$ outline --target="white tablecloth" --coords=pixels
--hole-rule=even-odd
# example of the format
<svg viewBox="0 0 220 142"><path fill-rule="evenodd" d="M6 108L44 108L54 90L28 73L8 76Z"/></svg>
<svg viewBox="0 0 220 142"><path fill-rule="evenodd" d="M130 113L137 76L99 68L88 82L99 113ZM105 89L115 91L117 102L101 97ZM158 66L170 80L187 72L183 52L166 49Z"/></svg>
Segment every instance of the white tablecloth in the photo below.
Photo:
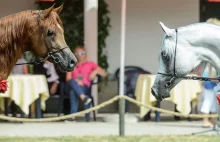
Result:
<svg viewBox="0 0 220 142"><path fill-rule="evenodd" d="M13 101L18 105L25 114L29 114L29 107L34 101L38 99L41 94L41 107L44 111L46 109L45 102L49 97L49 92L47 83L46 78L44 75L10 75L7 80L8 82L8 89L6 93L4 94L1 93L0 96L0 107L3 111L4 109L4 97L10 98Z"/></svg>
<svg viewBox="0 0 220 142"><path fill-rule="evenodd" d="M191 102L193 102L193 108L198 102L198 96L202 91L201 81L191 80L184 80L177 84L171 91L171 97L170 97L164 100L170 101L177 105L177 109L180 113L185 114L189 114L191 111ZM137 80L135 95L137 100L143 103L151 106L155 106L157 100L156 99L151 93L151 88L154 82L156 75L139 75L138 79ZM145 116L148 113L149 109L144 107L140 107L140 116L141 118Z"/></svg>

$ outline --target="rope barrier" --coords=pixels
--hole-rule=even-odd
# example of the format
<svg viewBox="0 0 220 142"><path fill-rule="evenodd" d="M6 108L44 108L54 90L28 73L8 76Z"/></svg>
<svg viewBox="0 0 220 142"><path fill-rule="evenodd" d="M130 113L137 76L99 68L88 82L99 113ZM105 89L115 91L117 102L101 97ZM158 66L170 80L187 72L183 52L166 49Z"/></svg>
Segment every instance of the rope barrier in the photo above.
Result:
<svg viewBox="0 0 220 142"><path fill-rule="evenodd" d="M169 110L166 110L161 108L153 107L149 105L147 105L137 101L137 100L134 99L126 96L121 96L121 98L123 98L139 106L147 107L148 108L154 111L159 111L157 112L165 113L177 116L180 116L194 118L215 118L219 116L216 114L183 114L178 112L174 112Z"/></svg>
<svg viewBox="0 0 220 142"><path fill-rule="evenodd" d="M82 115L104 107L118 100L118 96L116 96L111 99L96 106L76 113L63 116L54 117L48 118L42 118L38 119L36 118L32 119L28 118L24 118L10 117L2 115L0 115L0 119L5 120L19 122L50 122L63 120L74 117Z"/></svg>
<svg viewBox="0 0 220 142"><path fill-rule="evenodd" d="M111 99L96 106L76 113L62 116L47 118L42 118L38 119L34 118L34 119L27 118L23 118L11 117L3 115L0 115L0 119L3 120L19 122L50 122L63 120L74 117L82 115L99 109L104 107L115 102L116 101L120 99L124 99L137 105L140 106L148 108L154 111L157 111L163 113L171 114L171 115L187 117L194 118L215 118L219 116L216 114L182 114L178 112L174 112L172 111L159 108L144 104L132 98L125 96L116 96Z"/></svg>

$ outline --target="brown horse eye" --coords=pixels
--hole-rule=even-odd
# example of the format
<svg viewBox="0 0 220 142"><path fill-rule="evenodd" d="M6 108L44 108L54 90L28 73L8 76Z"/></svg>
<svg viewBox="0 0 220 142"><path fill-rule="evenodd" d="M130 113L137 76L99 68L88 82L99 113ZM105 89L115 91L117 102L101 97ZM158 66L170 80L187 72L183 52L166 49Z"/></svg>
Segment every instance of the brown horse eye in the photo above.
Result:
<svg viewBox="0 0 220 142"><path fill-rule="evenodd" d="M49 28L47 35L48 36L50 37L54 35L54 31L50 29Z"/></svg>

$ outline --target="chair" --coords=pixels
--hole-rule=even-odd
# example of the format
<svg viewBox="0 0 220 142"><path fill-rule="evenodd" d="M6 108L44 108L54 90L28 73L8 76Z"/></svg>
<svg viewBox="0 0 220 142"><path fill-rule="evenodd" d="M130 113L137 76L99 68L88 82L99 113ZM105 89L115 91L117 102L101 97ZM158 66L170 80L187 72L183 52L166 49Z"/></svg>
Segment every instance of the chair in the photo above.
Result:
<svg viewBox="0 0 220 142"><path fill-rule="evenodd" d="M137 79L139 74L152 74L148 71L145 71L145 70L139 67L135 66L125 66L124 76L125 74L124 81L124 93L127 97L128 96L132 98L135 98L134 93L135 93L136 83ZM119 88L120 78L119 74L120 72L120 68L116 70L115 75L115 76L118 81L118 91L119 93ZM128 112L128 103L130 102L126 101L125 113L126 112Z"/></svg>
<svg viewBox="0 0 220 142"><path fill-rule="evenodd" d="M86 109L90 108L90 106L94 107L95 105L94 101L94 97L92 95L92 86L98 84L101 80L101 76L96 76L98 77L97 81L93 80L91 85L90 88L89 92L91 93L88 94L91 99L91 103L89 105ZM86 121L90 121L90 113L87 113L86 116ZM93 114L93 118L95 122L96 120L96 113L94 109Z"/></svg>
<svg viewBox="0 0 220 142"><path fill-rule="evenodd" d="M125 66L125 70L124 75L125 75L124 82L125 86L124 84L124 94L132 98L135 98L134 93L135 93L136 83L138 76L138 75L143 74L151 74L150 72L143 69L139 67L135 66ZM120 77L119 75L120 69L121 68L117 69L115 73L115 77L118 81L118 93L119 91L119 85ZM156 121L159 122L160 120L160 113L156 111L155 114L156 112ZM128 106L129 102L127 100L125 104L126 105L125 108L125 112L128 112ZM144 118L144 120L149 120L150 118L150 111ZM160 102L158 101L156 105L156 107L160 107Z"/></svg>
<svg viewBox="0 0 220 142"><path fill-rule="evenodd" d="M60 116L60 115L63 111L63 105L64 99L69 99L69 92L67 90L65 86L67 86L64 84L66 84L65 82L61 82L60 85L60 90L59 95L60 93L59 101L58 112L58 116ZM101 78L102 77L98 76L98 80L97 81L93 80L91 85L90 88L88 96L91 98L91 103L86 107L86 109L91 107L90 106L94 107L95 106L94 101L94 99L92 95L92 85L98 84L100 82ZM86 121L90 121L90 113L88 113L85 115ZM96 120L96 114L94 110L93 112L93 118L95 122Z"/></svg>
<svg viewBox="0 0 220 142"><path fill-rule="evenodd" d="M65 85L65 82L61 81L58 86L57 94L56 92L54 95L50 95L50 96L46 102L46 111L42 111L40 103L40 98L39 98L35 101L36 109L35 108L36 112L36 118L42 118L44 117L43 114L49 112L47 111L52 109L47 107L49 106L47 105L51 104L51 100L53 102L52 100L56 100L57 110L58 115L59 117L62 112L63 106L63 102L62 98L63 99L67 96L65 95L64 97L63 89Z"/></svg>
<svg viewBox="0 0 220 142"><path fill-rule="evenodd" d="M50 95L50 96L46 103L49 103L51 99L52 100L54 100L55 98L56 102L57 107L58 105L57 110L58 115L59 117L62 112L63 108L63 100L66 98L68 98L67 95L63 95L65 94L65 73L61 72L58 68L59 67L55 65L55 69L59 77L59 80L60 82L58 86L58 90L54 95ZM43 67L43 63L36 65L33 66L33 73L36 74L40 74L45 75L46 78L50 77L52 75L48 74L47 75L47 70ZM40 99L37 99L36 102L36 113L39 118L43 117L43 113L46 113L41 110L40 101Z"/></svg>

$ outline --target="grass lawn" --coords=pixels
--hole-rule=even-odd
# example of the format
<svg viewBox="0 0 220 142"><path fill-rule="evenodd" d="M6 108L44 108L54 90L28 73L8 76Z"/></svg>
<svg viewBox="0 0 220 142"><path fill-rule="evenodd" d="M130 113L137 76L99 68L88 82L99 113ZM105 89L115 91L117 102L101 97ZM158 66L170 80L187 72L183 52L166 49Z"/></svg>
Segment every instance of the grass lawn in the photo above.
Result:
<svg viewBox="0 0 220 142"><path fill-rule="evenodd" d="M52 138L44 137L40 138L36 137L0 137L0 142L220 142L220 136L208 136L204 135L206 136L132 136L120 137L116 136L100 137L68 137Z"/></svg>

